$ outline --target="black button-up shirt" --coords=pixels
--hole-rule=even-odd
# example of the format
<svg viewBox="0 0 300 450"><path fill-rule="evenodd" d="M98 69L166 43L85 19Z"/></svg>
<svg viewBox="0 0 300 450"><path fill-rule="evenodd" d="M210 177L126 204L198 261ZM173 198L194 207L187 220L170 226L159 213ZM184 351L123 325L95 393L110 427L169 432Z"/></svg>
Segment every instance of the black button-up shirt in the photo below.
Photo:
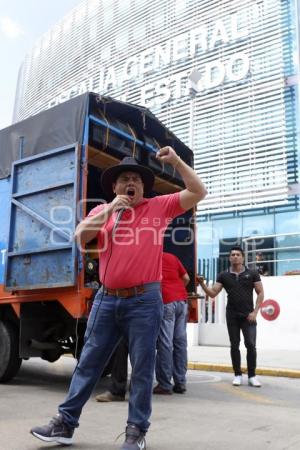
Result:
<svg viewBox="0 0 300 450"><path fill-rule="evenodd" d="M232 272L228 269L227 271L221 272L218 276L216 281L222 284L227 293L228 300L227 305L227 311L243 315L247 315L254 310L253 299L253 295L254 283L261 281L259 273L255 270L250 270L246 267L245 270L238 274Z"/></svg>

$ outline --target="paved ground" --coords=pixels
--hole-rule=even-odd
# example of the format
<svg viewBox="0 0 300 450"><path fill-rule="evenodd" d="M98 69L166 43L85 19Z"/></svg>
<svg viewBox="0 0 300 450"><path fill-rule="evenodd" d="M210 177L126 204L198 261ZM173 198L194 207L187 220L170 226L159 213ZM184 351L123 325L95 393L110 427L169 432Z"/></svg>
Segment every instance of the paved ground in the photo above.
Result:
<svg viewBox="0 0 300 450"><path fill-rule="evenodd" d="M257 349L257 373L261 375L288 377L300 378L300 351L280 350L267 350ZM230 351L229 347L201 346L192 346L188 348L189 360L189 368L193 369L232 372L230 357ZM246 351L243 345L241 343L241 351L243 368L246 372Z"/></svg>
<svg viewBox="0 0 300 450"><path fill-rule="evenodd" d="M184 395L174 394L170 397L154 396L153 406L152 425L147 436L147 450L254 450L300 450L299 404L300 379L260 376L263 385L261 389L250 388L246 383L242 386L235 388L231 386L232 375L228 373L191 370L188 374L188 392ZM0 450L39 450L50 448L58 449L62 447L54 444L45 444L31 436L28 431L32 425L45 424L56 411L56 406L64 398L74 366L74 361L70 358L61 358L56 364L50 364L37 359L25 361L19 374L11 384L0 385ZM123 431L127 413L127 402L103 404L95 402L93 395L82 413L81 424L75 435L74 450L119 450L123 437L114 443L116 436ZM106 389L109 379L100 380L95 393Z"/></svg>

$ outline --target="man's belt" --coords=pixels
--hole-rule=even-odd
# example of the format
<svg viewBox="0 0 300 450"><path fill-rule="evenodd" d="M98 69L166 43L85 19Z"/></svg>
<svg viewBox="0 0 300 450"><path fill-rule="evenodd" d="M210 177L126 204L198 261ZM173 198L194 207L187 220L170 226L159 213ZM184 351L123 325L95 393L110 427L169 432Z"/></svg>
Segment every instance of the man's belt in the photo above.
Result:
<svg viewBox="0 0 300 450"><path fill-rule="evenodd" d="M143 284L138 286L136 286L129 288L122 288L116 289L104 288L104 294L123 298L127 298L143 294L145 291Z"/></svg>
<svg viewBox="0 0 300 450"><path fill-rule="evenodd" d="M140 295L152 289L161 287L159 282L152 282L154 283L149 283L142 285L135 286L128 288L122 288L114 289L108 288L104 286L103 287L104 294L107 295L116 296L122 298L127 298L135 296Z"/></svg>

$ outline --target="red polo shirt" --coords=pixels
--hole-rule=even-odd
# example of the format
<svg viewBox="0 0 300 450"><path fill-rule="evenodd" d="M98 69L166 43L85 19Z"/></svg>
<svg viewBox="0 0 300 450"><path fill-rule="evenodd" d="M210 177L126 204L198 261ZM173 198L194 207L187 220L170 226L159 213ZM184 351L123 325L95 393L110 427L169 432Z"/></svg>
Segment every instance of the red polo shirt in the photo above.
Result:
<svg viewBox="0 0 300 450"><path fill-rule="evenodd" d="M164 303L170 303L174 301L183 300L187 300L187 292L182 278L187 272L186 270L180 261L175 255L168 253L164 252L162 259L162 294Z"/></svg>
<svg viewBox="0 0 300 450"><path fill-rule="evenodd" d="M160 281L162 277L161 266L162 248L164 232L172 219L184 212L180 204L179 193L175 193L142 200L138 205L131 209L124 211L113 238L112 233L117 214L113 214L98 233L98 248L100 261L99 268L100 282L110 289L127 288L151 282ZM89 216L97 214L106 205L99 205L90 212Z"/></svg>

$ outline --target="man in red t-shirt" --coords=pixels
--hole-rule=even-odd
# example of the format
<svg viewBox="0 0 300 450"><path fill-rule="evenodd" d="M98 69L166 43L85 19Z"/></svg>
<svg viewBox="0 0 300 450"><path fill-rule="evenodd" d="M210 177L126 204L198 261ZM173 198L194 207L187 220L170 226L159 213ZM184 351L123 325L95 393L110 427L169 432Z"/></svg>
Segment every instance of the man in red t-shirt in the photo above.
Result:
<svg viewBox="0 0 300 450"><path fill-rule="evenodd" d="M187 292L185 286L189 283L190 279L185 268L177 257L173 254L164 252L162 259L162 294L164 306L163 318L161 324L157 345L156 366L156 378L158 383L152 392L155 394L167 395L172 394L172 388L175 393L184 393L186 389L187 353L187 337L186 333L187 311ZM173 376L174 387L171 382Z"/></svg>
<svg viewBox="0 0 300 450"><path fill-rule="evenodd" d="M160 149L156 154L157 161L169 164L181 175L186 188L173 194L147 198L151 193L154 182L154 175L148 167L139 165L134 158L126 157L118 164L107 169L102 173L101 182L103 191L112 200L93 209L87 217L77 225L75 235L76 239L83 244L97 237L100 263L100 271L99 276L102 286L95 297L87 325L84 344L78 365L74 371L67 397L58 409L59 414L51 420L49 424L32 428L31 433L36 437L44 441L71 444L75 428L79 427L79 419L84 405L90 397L91 393L109 358L123 336L128 342L132 371L127 424L124 442L120 450L145 450L145 435L150 424L152 386L154 373L156 344L163 308L160 289L161 273L162 244L164 232L172 219L195 206L206 194L206 189L196 172L179 157L172 147L167 146Z"/></svg>

